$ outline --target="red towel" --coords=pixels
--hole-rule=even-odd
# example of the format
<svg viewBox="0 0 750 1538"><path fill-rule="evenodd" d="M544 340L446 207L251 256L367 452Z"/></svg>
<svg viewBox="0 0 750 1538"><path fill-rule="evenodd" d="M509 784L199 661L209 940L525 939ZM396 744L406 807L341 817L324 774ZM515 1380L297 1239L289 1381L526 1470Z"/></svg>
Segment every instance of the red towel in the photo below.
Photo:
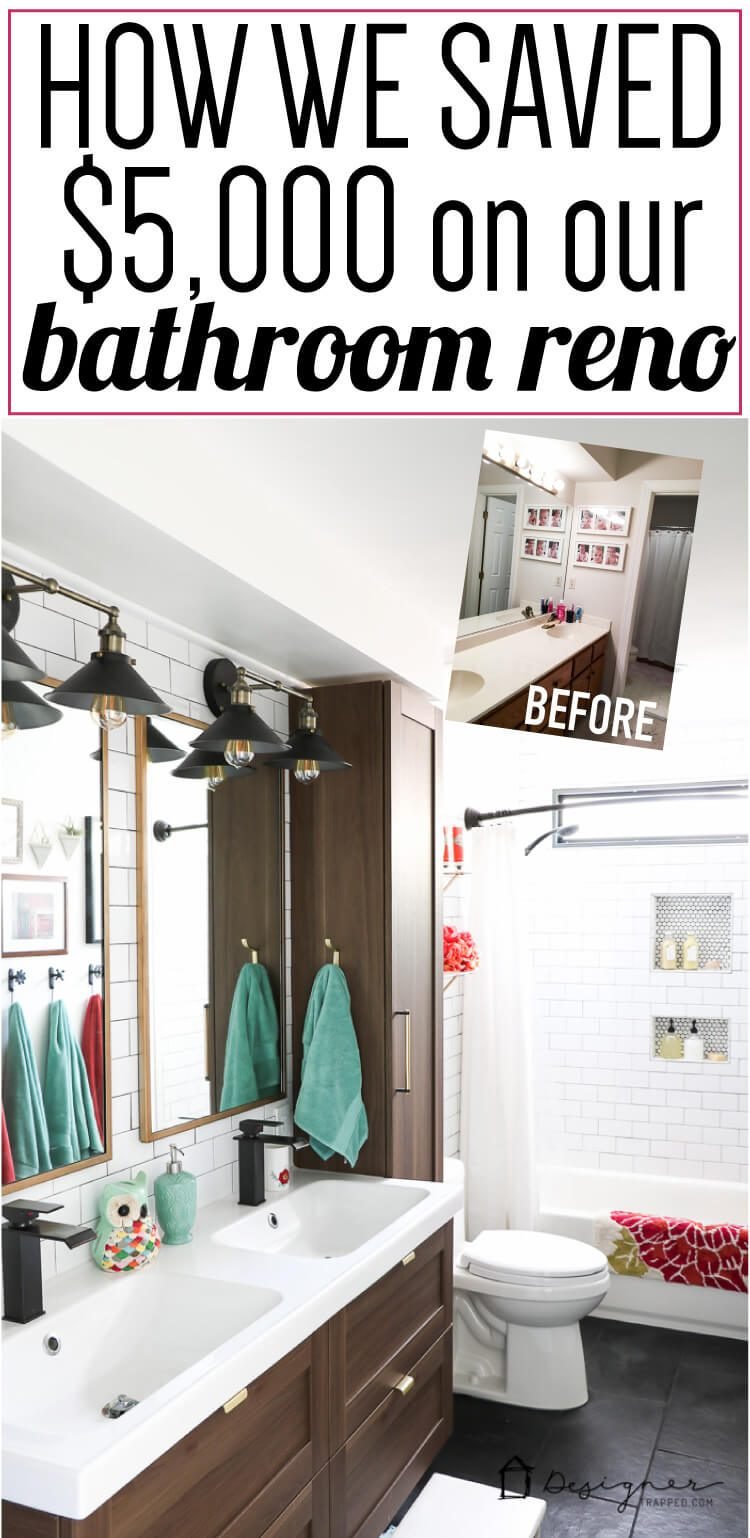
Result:
<svg viewBox="0 0 750 1538"><path fill-rule="evenodd" d="M95 1115L100 1136L104 1139L104 1118L103 1114L104 1092L104 1058L102 997L93 993L88 1002L83 1026L81 1046L89 1083Z"/></svg>
<svg viewBox="0 0 750 1538"><path fill-rule="evenodd" d="M3 1185L14 1183L16 1178L12 1153L6 1123L4 1108L2 1108L2 1181Z"/></svg>
<svg viewBox="0 0 750 1538"><path fill-rule="evenodd" d="M669 1282L743 1292L747 1292L748 1248L748 1230L747 1226L730 1223L708 1223L622 1211L613 1211L610 1218L634 1237L641 1260L653 1271L659 1272Z"/></svg>

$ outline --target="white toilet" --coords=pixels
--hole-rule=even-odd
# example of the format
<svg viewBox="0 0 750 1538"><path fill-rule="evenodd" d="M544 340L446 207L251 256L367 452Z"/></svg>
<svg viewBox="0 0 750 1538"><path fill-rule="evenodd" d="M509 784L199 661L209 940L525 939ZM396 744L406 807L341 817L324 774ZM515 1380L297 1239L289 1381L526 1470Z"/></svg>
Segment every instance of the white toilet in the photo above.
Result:
<svg viewBox="0 0 750 1538"><path fill-rule="evenodd" d="M610 1285L608 1263L602 1252L580 1241L543 1232L514 1230L484 1231L472 1242L465 1241L462 1210L454 1220L454 1390L495 1401L548 1410L569 1410L587 1403L588 1390L579 1322L602 1302ZM463 1167L458 1160L447 1160L444 1179L463 1183Z"/></svg>

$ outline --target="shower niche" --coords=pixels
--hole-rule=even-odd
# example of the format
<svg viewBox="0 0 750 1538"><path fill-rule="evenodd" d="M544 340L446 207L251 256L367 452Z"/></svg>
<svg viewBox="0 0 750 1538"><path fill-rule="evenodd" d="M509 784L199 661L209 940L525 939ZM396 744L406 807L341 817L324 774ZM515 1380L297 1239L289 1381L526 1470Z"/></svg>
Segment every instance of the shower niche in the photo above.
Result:
<svg viewBox="0 0 750 1538"><path fill-rule="evenodd" d="M713 893L685 894L670 893L653 895L651 946L651 966L654 970L692 973L710 971L731 972L733 968L732 947L732 898L730 894ZM684 938L689 935L696 935L698 942L698 968L684 967L683 948ZM661 963L661 942L668 936L674 937L677 951L675 968L664 968Z"/></svg>
<svg viewBox="0 0 750 1538"><path fill-rule="evenodd" d="M705 1064L727 1063L730 1058L729 1023L726 1018L717 1016L702 1018L696 1015L672 1015L660 1014L652 1018L651 1056L661 1061L677 1063L682 1070L687 1066L701 1067ZM694 1021L704 1045L704 1058L693 1060L681 1056L673 1058L663 1058L661 1051L662 1043L669 1030L670 1024L674 1025L674 1033L683 1044L690 1035Z"/></svg>

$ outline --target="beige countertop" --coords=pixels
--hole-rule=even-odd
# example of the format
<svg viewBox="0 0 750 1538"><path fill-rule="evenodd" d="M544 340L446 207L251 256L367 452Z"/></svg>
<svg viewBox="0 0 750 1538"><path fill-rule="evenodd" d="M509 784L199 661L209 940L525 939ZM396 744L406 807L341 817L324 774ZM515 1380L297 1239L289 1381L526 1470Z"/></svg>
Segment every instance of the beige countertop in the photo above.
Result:
<svg viewBox="0 0 750 1538"><path fill-rule="evenodd" d="M478 637L477 644L463 647L455 656L447 709L447 719L467 723L476 721L493 709L510 699L610 631L610 622L593 616L578 623L563 624L550 635L542 629L542 619L537 625L486 641Z"/></svg>

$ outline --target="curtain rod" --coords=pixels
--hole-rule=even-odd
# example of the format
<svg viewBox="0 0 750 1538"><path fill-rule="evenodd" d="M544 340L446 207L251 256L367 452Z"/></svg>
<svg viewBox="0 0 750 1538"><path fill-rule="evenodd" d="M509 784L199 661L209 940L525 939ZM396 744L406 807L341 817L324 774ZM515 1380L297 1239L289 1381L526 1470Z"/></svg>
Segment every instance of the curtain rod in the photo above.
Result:
<svg viewBox="0 0 750 1538"><path fill-rule="evenodd" d="M749 781L745 779L722 782L702 782L684 786L648 787L622 787L613 794L592 792L587 795L577 791L572 794L583 795L582 800L563 799L550 803L484 812L480 812L468 806L464 813L464 825L468 831L486 824L514 817L547 812L566 812L572 809L603 805L615 805L630 801L639 802L678 799L741 799L735 792L747 791Z"/></svg>

